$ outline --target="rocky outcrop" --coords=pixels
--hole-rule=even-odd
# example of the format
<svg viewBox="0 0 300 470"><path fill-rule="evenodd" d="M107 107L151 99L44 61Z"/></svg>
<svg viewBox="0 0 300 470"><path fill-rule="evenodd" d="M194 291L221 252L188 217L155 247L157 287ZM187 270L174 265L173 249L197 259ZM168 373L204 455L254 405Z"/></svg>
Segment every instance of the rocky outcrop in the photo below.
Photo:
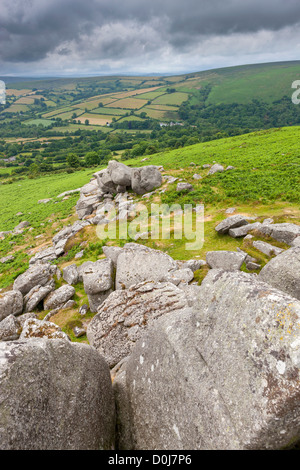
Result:
<svg viewBox="0 0 300 470"><path fill-rule="evenodd" d="M85 292L88 295L89 305L91 312L96 312L98 308L108 296L112 292L113 284L113 262L109 259L105 259L103 260L99 260L95 262L90 262L84 263L80 270L80 274L82 277Z"/></svg>
<svg viewBox="0 0 300 470"><path fill-rule="evenodd" d="M20 334L20 340L27 340L31 338L40 338L44 337L50 339L60 339L69 340L69 337L63 332L59 326L51 322L43 320L42 321L34 318L29 318L23 323L22 330Z"/></svg>
<svg viewBox="0 0 300 470"><path fill-rule="evenodd" d="M52 292L44 299L44 310L50 310L62 307L66 302L72 298L75 293L75 290L73 286L68 285L64 285Z"/></svg>
<svg viewBox="0 0 300 470"><path fill-rule="evenodd" d="M48 249L42 250L37 253L36 253L34 257L30 259L29 264L32 265L36 263L43 263L52 261L58 258L57 257L54 247L50 247Z"/></svg>
<svg viewBox="0 0 300 470"><path fill-rule="evenodd" d="M52 278L55 267L50 265L49 263L38 263L29 267L29 269L19 276L16 279L13 286L13 289L19 291L24 295L25 295L34 287L38 285L43 286L49 283Z"/></svg>
<svg viewBox="0 0 300 470"><path fill-rule="evenodd" d="M63 278L68 284L72 285L76 285L79 281L79 275L78 271L77 266L76 264L71 264L63 269Z"/></svg>
<svg viewBox="0 0 300 470"><path fill-rule="evenodd" d="M32 312L47 295L54 290L54 282L49 284L45 286L38 285L32 288L24 298L24 312Z"/></svg>
<svg viewBox="0 0 300 470"><path fill-rule="evenodd" d="M234 229L248 224L248 223L247 219L243 216L238 214L237 215L231 216L225 219L216 226L215 229L219 234L224 234L228 233L230 229Z"/></svg>
<svg viewBox="0 0 300 470"><path fill-rule="evenodd" d="M215 251L207 252L206 257L206 261L208 266L212 269L223 269L227 271L232 271L239 270L246 259L248 253L229 251L225 251L219 250L221 251Z"/></svg>
<svg viewBox="0 0 300 470"><path fill-rule="evenodd" d="M115 193L122 193L131 188L136 194L142 195L158 187L162 184L162 177L159 169L155 166L146 166L139 168L134 168L132 169L121 163L116 161L110 161L108 165L107 169L103 170L97 174L97 179L100 190L103 194L108 193L114 194Z"/></svg>
<svg viewBox="0 0 300 470"><path fill-rule="evenodd" d="M259 230L261 223L257 222L256 222L254 223L253 223L241 226L237 228L233 228L229 229L229 235L234 238L237 238L246 236L250 231L255 230Z"/></svg>
<svg viewBox="0 0 300 470"><path fill-rule="evenodd" d="M122 291L120 290L113 292L98 309L98 313L92 320L87 329L87 336L90 344L93 346L104 356L110 367L114 366L120 361L129 355L135 343L149 326L159 317L168 313L185 307L187 303L186 294L171 283L143 282L132 286L127 290Z"/></svg>
<svg viewBox="0 0 300 470"><path fill-rule="evenodd" d="M3 341L12 341L18 339L20 335L21 331L21 326L18 320L14 315L10 314L1 321L0 322L0 342Z"/></svg>
<svg viewBox="0 0 300 470"><path fill-rule="evenodd" d="M22 313L23 309L23 297L20 291L16 290L12 290L14 291L9 291L3 294L0 293L0 321L4 319L6 317L12 314L13 315L18 315Z"/></svg>
<svg viewBox="0 0 300 470"><path fill-rule="evenodd" d="M271 237L280 242L283 242L291 246L293 242L300 234L300 226L292 223L279 223L277 224L265 224L260 227L260 232Z"/></svg>
<svg viewBox="0 0 300 470"><path fill-rule="evenodd" d="M61 230L53 237L52 241L56 256L58 257L64 253L67 243L67 242L79 232L86 227L90 225L90 222L86 220L82 220L84 221L77 221L72 225L65 227Z"/></svg>
<svg viewBox="0 0 300 470"><path fill-rule="evenodd" d="M119 430L118 441L121 449L174 449L183 450L280 449L299 439L299 409L300 389L299 372L300 362L299 358L300 332L298 323L300 304L296 299L258 280L256 276L244 273L213 270L208 273L202 284L197 306L162 316L146 331L113 381L117 403Z"/></svg>
<svg viewBox="0 0 300 470"><path fill-rule="evenodd" d="M0 342L0 450L86 450L113 449L114 443L115 409L110 376L108 366L96 350L87 345L63 340L32 339L24 341Z"/></svg>
<svg viewBox="0 0 300 470"><path fill-rule="evenodd" d="M170 271L177 270L177 264L170 256L163 252L134 243L127 243L117 257L116 280L116 289L128 289L131 285L148 280L153 281L163 281Z"/></svg>
<svg viewBox="0 0 300 470"><path fill-rule="evenodd" d="M259 278L263 281L280 290L283 291L300 300L300 247L295 247L287 250L278 255L266 264L259 274Z"/></svg>

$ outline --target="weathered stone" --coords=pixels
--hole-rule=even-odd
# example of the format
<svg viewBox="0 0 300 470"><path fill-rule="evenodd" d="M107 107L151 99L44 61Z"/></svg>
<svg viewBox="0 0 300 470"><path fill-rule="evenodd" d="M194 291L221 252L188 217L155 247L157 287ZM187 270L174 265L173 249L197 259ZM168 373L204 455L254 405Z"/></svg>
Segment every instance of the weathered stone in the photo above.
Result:
<svg viewBox="0 0 300 470"><path fill-rule="evenodd" d="M237 238L246 236L250 231L259 229L261 225L259 222L241 226L237 228L229 229L229 235L234 238Z"/></svg>
<svg viewBox="0 0 300 470"><path fill-rule="evenodd" d="M240 269L248 254L237 252L229 251L225 251L219 250L221 251L215 251L207 252L206 257L206 261L209 267L213 269L223 269L227 271L232 271Z"/></svg>
<svg viewBox="0 0 300 470"><path fill-rule="evenodd" d="M64 304L69 300L72 298L75 293L75 290L73 286L68 285L64 285L52 292L44 299L44 310L48 310L55 309L62 306Z"/></svg>
<svg viewBox="0 0 300 470"><path fill-rule="evenodd" d="M300 245L300 236L299 236L295 238L292 243L291 246L295 247L299 247Z"/></svg>
<svg viewBox="0 0 300 470"><path fill-rule="evenodd" d="M17 277L12 288L19 291L24 295L25 295L34 287L38 285L43 286L49 283L52 277L52 268L50 264L46 263L42 264L38 263L29 267L29 269L22 274Z"/></svg>
<svg viewBox="0 0 300 470"><path fill-rule="evenodd" d="M49 339L60 339L69 340L69 337L63 332L59 326L55 324L48 321L35 319L36 318L29 318L24 322L22 331L20 336L20 340L26 340L32 338L38 338L45 337Z"/></svg>
<svg viewBox="0 0 300 470"><path fill-rule="evenodd" d="M21 331L21 326L19 322L14 315L11 314L3 319L0 323L0 341L12 341L18 339L20 335Z"/></svg>
<svg viewBox="0 0 300 470"><path fill-rule="evenodd" d="M178 269L175 261L167 254L158 250L156 250L134 243L128 243L123 248L117 259L116 280L116 289L129 288L131 285L148 280L153 281L163 281L170 271Z"/></svg>
<svg viewBox="0 0 300 470"><path fill-rule="evenodd" d="M276 288L281 290L300 300L300 247L296 247L288 249L269 261L260 272L259 277L260 279Z"/></svg>
<svg viewBox="0 0 300 470"><path fill-rule="evenodd" d="M224 172L224 167L221 165L216 163L216 164L213 165L210 169L208 173L208 175L212 175L218 172Z"/></svg>
<svg viewBox="0 0 300 470"><path fill-rule="evenodd" d="M299 427L300 409L298 405L300 397L299 358L300 332L299 328L300 302L258 280L257 276L240 272L232 273L217 270L209 272L202 284L198 307L194 309L185 309L164 316L148 329L132 351L120 374L114 380L118 411L119 447L125 449L198 450L233 450L280 449L300 439Z"/></svg>
<svg viewBox="0 0 300 470"><path fill-rule="evenodd" d="M133 168L131 175L131 186L133 191L138 194L142 195L149 192L158 187L162 185L162 176L159 170L154 166L146 166L139 168Z"/></svg>
<svg viewBox="0 0 300 470"><path fill-rule="evenodd" d="M104 259L94 262L84 263L85 267L81 267L80 273L82 277L85 291L88 295L89 305L91 312L96 312L98 308L108 296L111 292L113 287L113 262L109 259Z"/></svg>
<svg viewBox="0 0 300 470"><path fill-rule="evenodd" d="M119 162L112 160L113 161L109 161L108 165L107 170L110 175L111 179L116 186L120 185L121 186L126 188L131 186L132 170L131 168L120 162Z"/></svg>
<svg viewBox="0 0 300 470"><path fill-rule="evenodd" d="M272 256L274 255L276 256L283 252L284 250L275 246L272 245L266 242L257 240L259 241L253 241L253 245L255 248L268 256Z"/></svg>
<svg viewBox="0 0 300 470"><path fill-rule="evenodd" d="M23 309L23 297L20 291L14 290L1 294L0 292L0 321L4 319L6 317L12 314L13 315L18 315L22 313Z"/></svg>
<svg viewBox="0 0 300 470"><path fill-rule="evenodd" d="M191 192L189 191L193 191L194 188L193 187L190 183L182 182L181 182L177 184L176 189L177 192L186 191Z"/></svg>
<svg viewBox="0 0 300 470"><path fill-rule="evenodd" d="M98 309L98 313L89 324L87 330L87 335L89 343L99 351L104 356L110 367L115 366L118 362L129 354L135 343L141 336L144 331L159 317L169 312L183 308L188 303L184 292L171 283L166 283L144 282L132 286L127 290L113 292Z"/></svg>
<svg viewBox="0 0 300 470"><path fill-rule="evenodd" d="M230 229L232 229L243 226L248 224L248 223L247 219L243 216L238 214L237 215L231 216L225 219L216 226L215 229L218 233L223 234L224 234L228 233Z"/></svg>
<svg viewBox="0 0 300 470"><path fill-rule="evenodd" d="M18 317L18 321L20 324L22 328L23 328L25 321L31 318L37 319L38 317L36 313L34 312L28 312L23 314L19 316Z"/></svg>
<svg viewBox="0 0 300 470"><path fill-rule="evenodd" d="M29 264L32 265L38 262L38 263L49 262L55 260L57 257L54 247L50 247L48 248L37 253L36 253L34 257L30 259Z"/></svg>
<svg viewBox="0 0 300 470"><path fill-rule="evenodd" d="M32 312L38 305L48 294L54 290L54 283L50 283L45 286L42 286L38 285L32 288L24 298L24 311L25 313L30 312Z"/></svg>
<svg viewBox="0 0 300 470"><path fill-rule="evenodd" d="M194 277L194 275L193 271L189 268L182 268L171 272L166 276L164 280L172 283L176 285L176 286L183 282L184 283L188 283L192 281Z"/></svg>
<svg viewBox="0 0 300 470"><path fill-rule="evenodd" d="M0 343L0 450L95 450L104 449L109 450L114 447L115 410L109 369L100 354L88 345L61 340L35 339L31 340Z"/></svg>
<svg viewBox="0 0 300 470"><path fill-rule="evenodd" d="M206 265L206 261L202 260L190 259L192 260L185 261L181 266L181 268L188 268L192 270L194 272L198 270L203 266Z"/></svg>
<svg viewBox="0 0 300 470"><path fill-rule="evenodd" d="M114 265L115 267L117 263L117 259L119 255L122 251L122 249L121 247L111 246L103 246L102 251L103 249L103 252L106 257L107 258L111 259Z"/></svg>
<svg viewBox="0 0 300 470"><path fill-rule="evenodd" d="M82 336L86 334L86 332L84 328L75 326L72 330L74 334L75 337L77 338Z"/></svg>
<svg viewBox="0 0 300 470"><path fill-rule="evenodd" d="M292 223L279 223L277 224L268 224L260 226L260 232L264 234L268 235L278 241L283 242L291 246L293 242L300 234L300 226Z"/></svg>
<svg viewBox="0 0 300 470"><path fill-rule="evenodd" d="M0 262L1 264L5 264L6 263L14 260L15 259L14 256L10 255L7 256L2 258L1 257Z"/></svg>
<svg viewBox="0 0 300 470"><path fill-rule="evenodd" d="M94 206L99 202L99 197L98 195L94 195L86 196L82 195L84 196L81 196L76 205L76 212L79 219L81 219L86 216L91 214L94 210Z"/></svg>
<svg viewBox="0 0 300 470"><path fill-rule="evenodd" d="M77 266L76 264L71 264L63 269L63 278L68 284L72 285L76 285L79 281L79 275L78 271Z"/></svg>

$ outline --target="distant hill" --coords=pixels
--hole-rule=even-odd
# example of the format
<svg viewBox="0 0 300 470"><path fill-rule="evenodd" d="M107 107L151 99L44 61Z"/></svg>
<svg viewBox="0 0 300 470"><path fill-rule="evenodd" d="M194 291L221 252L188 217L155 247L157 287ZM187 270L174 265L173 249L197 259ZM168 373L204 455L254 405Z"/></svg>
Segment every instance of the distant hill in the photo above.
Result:
<svg viewBox="0 0 300 470"><path fill-rule="evenodd" d="M41 124L46 127L53 125L53 120L63 122L66 131L74 132L80 125L88 125L102 129L109 127L117 131L137 129L149 130L155 128L155 123L180 123L184 125L195 126L205 133L215 135L219 131L232 135L259 129L296 125L300 124L300 116L299 107L292 103L291 98L294 91L291 87L292 83L300 77L300 61L294 61L238 66L173 76L121 76L31 79L24 81L8 81L7 105L1 112L2 117L22 116L22 120L28 126Z"/></svg>

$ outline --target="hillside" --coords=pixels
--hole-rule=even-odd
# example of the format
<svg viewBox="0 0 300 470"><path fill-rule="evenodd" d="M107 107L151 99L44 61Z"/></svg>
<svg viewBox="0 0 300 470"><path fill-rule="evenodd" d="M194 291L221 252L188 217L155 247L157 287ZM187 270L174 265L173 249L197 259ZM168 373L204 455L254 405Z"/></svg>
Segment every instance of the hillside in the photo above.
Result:
<svg viewBox="0 0 300 470"><path fill-rule="evenodd" d="M259 132L231 138L227 138L152 155L144 162L144 157L125 161L129 166L162 165L167 174L193 184L194 192L179 194L176 190L176 183L171 183L166 187L166 191L152 196L147 203L158 202L169 204L205 204L205 242L203 248L196 254L202 257L212 248L235 249L242 244L240 240L233 240L229 237L220 239L214 232L214 227L223 217L226 209L233 207L239 212L262 218L273 217L280 221L300 223L299 203L300 199L300 159L298 146L300 131L300 126ZM63 198L56 198L63 192L80 188L89 181L95 171L105 167L105 165L68 174L64 173L48 175L31 179L22 179L7 185L0 185L0 195L2 203L0 210L0 231L10 231L23 220L28 221L32 228L23 235L11 235L0 242L0 258L12 254L15 258L14 262L0 266L0 287L6 287L23 271L27 268L30 253L50 243L55 230L74 220L74 209L79 192ZM158 246L177 259L182 259L192 255L183 249L185 240L173 240L171 244L167 241L158 242ZM208 170L201 166L217 162L225 167L233 166L236 170L222 173L207 177ZM89 242L97 244L99 241L95 232L87 234ZM199 174L202 179L194 180L193 174ZM50 200L45 203L38 204L38 200ZM81 249L79 244L71 256ZM149 241L150 246L154 247L157 243Z"/></svg>
<svg viewBox="0 0 300 470"><path fill-rule="evenodd" d="M2 448L39 449L221 449L290 449L299 443L299 301L300 181L299 126L260 131L127 159L125 166L120 155L102 165L45 174L37 173L7 180L0 188L0 337L2 381ZM189 424L191 411L195 424Z"/></svg>
<svg viewBox="0 0 300 470"><path fill-rule="evenodd" d="M53 119L69 123L66 130L71 132L81 127L77 125L88 123L92 126L106 127L110 125L115 129L150 128L145 123L145 119L167 122L174 121L203 126L206 119L206 127L223 128L218 119L220 113L219 106L239 105L239 113L248 114L243 127L255 128L255 121L252 122L245 106L259 101L266 115L272 111L278 119L280 113L282 124L277 124L265 117L264 126L271 127L290 124L297 124L299 120L298 108L291 103L281 102L285 97L289 100L292 94L291 83L299 77L300 62L284 62L233 67L206 71L178 76L162 77L101 77L39 80L10 83L7 92L8 106L2 111L2 115L14 116L18 113L26 118L24 122L28 125L41 124L46 127L51 126ZM235 115L237 110L226 109L227 113ZM238 127L238 123L234 120L231 127ZM282 106L286 115L282 116ZM207 108L207 113L203 113L203 108ZM136 125L139 119L143 124ZM130 121L132 127L127 127Z"/></svg>

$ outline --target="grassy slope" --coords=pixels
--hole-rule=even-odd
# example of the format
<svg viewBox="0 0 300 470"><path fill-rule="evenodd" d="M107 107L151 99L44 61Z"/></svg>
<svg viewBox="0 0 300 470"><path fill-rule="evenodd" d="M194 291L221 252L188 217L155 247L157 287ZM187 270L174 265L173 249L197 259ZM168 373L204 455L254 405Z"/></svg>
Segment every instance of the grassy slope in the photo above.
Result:
<svg viewBox="0 0 300 470"><path fill-rule="evenodd" d="M151 203L204 203L205 211L204 246L196 251L186 251L186 239L176 240L173 236L168 240L145 240L139 242L148 246L165 251L176 259L205 258L206 251L215 250L235 250L240 247L256 258L262 267L268 261L267 257L256 250L244 239L234 239L226 235L220 236L214 231L215 225L226 217L225 210L233 205L238 213L255 216L259 222L268 217L273 217L276 222L300 222L300 154L298 148L300 127L267 131L200 144L170 152L149 156L147 161L141 162L144 157L125 162L133 166L139 166L151 164L164 166L166 174L175 176L193 184L195 190L187 195L179 194L175 191L176 183L169 185L165 183L150 198L136 197L150 209ZM96 168L69 174L58 174L31 180L25 179L9 185L0 186L0 230L11 229L22 220L29 220L33 228L25 230L23 234L8 237L0 242L0 258L9 254L13 255L15 259L7 264L0 264L0 288L10 289L15 278L27 269L29 260L35 252L49 246L55 233L64 226L77 220L74 209L78 198L78 194L56 204L56 196L64 191L77 188L88 182ZM104 242L97 238L95 226L89 226L77 234L68 244L67 253L56 261L60 269L74 262L78 265L87 260L94 261L102 256L102 246ZM78 312L78 308L88 301L81 283L76 287L75 299L77 306L72 309L64 310L51 319L56 323L75 341L87 341L86 336L76 339L72 332L72 325L90 321L92 314L88 313L83 319ZM203 169L201 165L216 161L226 166L230 164L236 166L235 170L208 176L208 169ZM195 273L195 279L200 282L208 271L205 267ZM53 201L45 205L37 204L38 199L53 197ZM74 260L74 255L84 248L84 256L78 261ZM203 179L196 181L192 178L194 173L201 174ZM272 240L271 244L288 248ZM119 245L118 239L107 243ZM56 283L58 288L64 282L62 279ZM15 216L18 211L23 212L24 216ZM48 312L40 312L41 318Z"/></svg>

